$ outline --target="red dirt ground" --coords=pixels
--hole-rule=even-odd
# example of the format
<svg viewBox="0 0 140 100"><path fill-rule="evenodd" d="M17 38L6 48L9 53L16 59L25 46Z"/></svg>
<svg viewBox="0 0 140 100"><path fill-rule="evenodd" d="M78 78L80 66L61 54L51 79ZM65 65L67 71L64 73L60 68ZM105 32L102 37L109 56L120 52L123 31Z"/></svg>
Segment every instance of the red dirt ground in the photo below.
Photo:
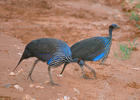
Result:
<svg viewBox="0 0 140 100"><path fill-rule="evenodd" d="M138 37L136 41L138 44L140 41L140 31L136 29L133 22L130 21L129 18L123 10L121 3L126 3L121 0L66 0L0 0L0 70L0 100L140 100L140 61L139 63L140 55L140 45L137 46L137 50L132 53L130 59L122 61L115 58L114 54L118 49L118 43L127 43L129 39L133 39ZM99 65L99 62L87 62L88 66L89 65L96 70L97 75L97 79L90 80L86 80L81 77L81 72L80 68L77 64L73 63L69 64L65 70L62 77L58 76L63 66L53 69L52 73L54 81L60 84L62 86L52 86L48 84L49 78L46 64L41 62L37 64L32 76L34 80L34 82L27 80L27 76L35 58L33 58L23 61L18 69L17 75L9 75L18 62L26 44L30 41L37 38L44 37L51 37L60 39L66 41L70 46L74 43L80 40L91 37L96 36L104 36L108 35L108 26L113 23L118 24L121 28L113 32L113 41L110 54L104 65ZM22 88L18 90L13 86L17 85ZM91 74L88 70L85 70L90 77L92 77Z"/></svg>

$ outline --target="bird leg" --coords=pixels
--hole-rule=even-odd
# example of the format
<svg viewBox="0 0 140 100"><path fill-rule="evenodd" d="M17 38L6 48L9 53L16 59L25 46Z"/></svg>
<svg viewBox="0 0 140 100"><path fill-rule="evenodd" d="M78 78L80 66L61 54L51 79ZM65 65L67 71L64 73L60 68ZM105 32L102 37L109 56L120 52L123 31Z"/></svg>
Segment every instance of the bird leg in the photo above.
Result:
<svg viewBox="0 0 140 100"><path fill-rule="evenodd" d="M100 65L104 65L104 61L106 60L107 56L103 57L103 58L100 63Z"/></svg>
<svg viewBox="0 0 140 100"><path fill-rule="evenodd" d="M82 71L82 77L85 79L92 79L88 77L87 77L85 73L84 69L83 65L84 67L84 61L83 60L79 60L77 63L79 64Z"/></svg>
<svg viewBox="0 0 140 100"><path fill-rule="evenodd" d="M60 74L62 74L67 64L68 64L70 63L65 63L62 70Z"/></svg>
<svg viewBox="0 0 140 100"><path fill-rule="evenodd" d="M108 64L104 64L105 60L107 59L108 55L107 55L104 57L103 58L100 63L99 65L106 65Z"/></svg>
<svg viewBox="0 0 140 100"><path fill-rule="evenodd" d="M80 67L82 71L82 77L85 79L89 79L91 78L87 77L84 71L83 65L80 65Z"/></svg>
<svg viewBox="0 0 140 100"><path fill-rule="evenodd" d="M96 74L95 70L86 64L83 64L89 69L89 71L90 69L93 74L96 80Z"/></svg>
<svg viewBox="0 0 140 100"><path fill-rule="evenodd" d="M107 58L110 51L110 49L107 53L102 59L100 63L100 65L104 65L104 62Z"/></svg>
<svg viewBox="0 0 140 100"><path fill-rule="evenodd" d="M51 71L51 66L48 66L48 72L50 80L51 85L55 85L59 86L59 84L55 83L54 82L52 78Z"/></svg>
<svg viewBox="0 0 140 100"><path fill-rule="evenodd" d="M27 79L31 78L29 79L32 81L33 81L32 76L31 76L36 64L38 63L39 59L35 60L35 61L30 71L29 72Z"/></svg>

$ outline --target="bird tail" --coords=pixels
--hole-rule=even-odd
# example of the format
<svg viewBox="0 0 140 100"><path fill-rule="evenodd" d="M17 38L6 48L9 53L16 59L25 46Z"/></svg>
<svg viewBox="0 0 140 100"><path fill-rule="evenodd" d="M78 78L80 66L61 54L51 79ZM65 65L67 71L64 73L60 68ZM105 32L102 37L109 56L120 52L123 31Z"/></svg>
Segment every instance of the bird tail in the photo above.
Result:
<svg viewBox="0 0 140 100"><path fill-rule="evenodd" d="M19 61L15 68L12 70L15 71L16 70L18 66L23 60L28 58L31 57L31 53L25 48L24 52L23 52L22 56Z"/></svg>

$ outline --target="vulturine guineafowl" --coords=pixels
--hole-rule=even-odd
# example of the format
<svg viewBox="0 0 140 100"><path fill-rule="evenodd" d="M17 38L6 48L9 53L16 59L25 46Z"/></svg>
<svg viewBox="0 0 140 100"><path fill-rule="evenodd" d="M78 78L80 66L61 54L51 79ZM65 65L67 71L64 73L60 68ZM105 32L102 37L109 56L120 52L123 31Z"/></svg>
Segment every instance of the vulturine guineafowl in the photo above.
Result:
<svg viewBox="0 0 140 100"><path fill-rule="evenodd" d="M48 66L48 72L50 80L50 83L53 85L57 85L57 84L53 82L51 74L51 68L54 67L60 66L61 64L66 63L70 63L72 60L70 47L63 41L51 38L43 38L35 40L34 40L27 44L21 58L20 59L17 65L14 69L14 72L18 66L21 62L22 60L32 57L36 57L37 59L34 63L28 75L28 79L29 77L32 81L32 79L31 75L35 67L35 66L38 62L39 61L48 62L46 63L50 66Z"/></svg>
<svg viewBox="0 0 140 100"><path fill-rule="evenodd" d="M110 51L110 49L112 41L112 33L113 29L119 28L118 25L114 24L113 24L109 26L109 36L105 37L94 37L82 40L78 42L73 45L72 45L71 49L72 53L73 62L77 62L80 66L82 70L82 74L84 78L87 78L85 74L84 73L83 68L84 64L88 69L90 69L94 75L95 79L96 77L96 75L95 70L90 67L86 64L85 65L85 61L96 61L101 60L102 65L103 64L105 59L106 59ZM60 74L62 74L67 64L68 64L70 63L65 63L63 68Z"/></svg>

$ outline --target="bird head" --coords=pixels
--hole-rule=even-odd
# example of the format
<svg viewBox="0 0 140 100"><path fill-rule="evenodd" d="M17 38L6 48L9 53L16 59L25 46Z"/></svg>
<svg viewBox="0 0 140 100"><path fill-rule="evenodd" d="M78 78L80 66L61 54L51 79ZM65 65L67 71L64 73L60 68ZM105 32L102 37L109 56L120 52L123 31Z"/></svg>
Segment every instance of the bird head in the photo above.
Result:
<svg viewBox="0 0 140 100"><path fill-rule="evenodd" d="M113 24L109 26L109 37L112 37L112 31L115 29L120 28L117 24Z"/></svg>
<svg viewBox="0 0 140 100"><path fill-rule="evenodd" d="M113 24L108 27L112 29L120 28L117 24Z"/></svg>

